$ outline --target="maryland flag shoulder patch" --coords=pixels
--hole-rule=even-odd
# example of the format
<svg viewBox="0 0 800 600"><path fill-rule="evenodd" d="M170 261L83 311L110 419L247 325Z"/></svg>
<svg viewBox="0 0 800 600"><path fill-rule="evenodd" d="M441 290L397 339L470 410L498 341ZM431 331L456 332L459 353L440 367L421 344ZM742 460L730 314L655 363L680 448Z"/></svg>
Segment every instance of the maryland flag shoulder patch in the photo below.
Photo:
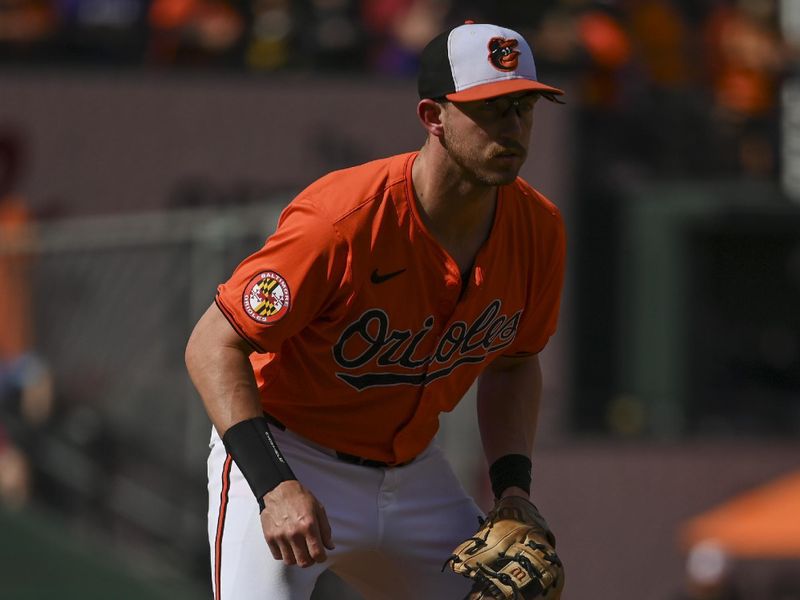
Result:
<svg viewBox="0 0 800 600"><path fill-rule="evenodd" d="M288 285L283 277L274 271L265 271L252 278L244 289L243 296L243 307L248 316L259 323L270 324L277 322L288 312L290 305L290 291Z"/></svg>

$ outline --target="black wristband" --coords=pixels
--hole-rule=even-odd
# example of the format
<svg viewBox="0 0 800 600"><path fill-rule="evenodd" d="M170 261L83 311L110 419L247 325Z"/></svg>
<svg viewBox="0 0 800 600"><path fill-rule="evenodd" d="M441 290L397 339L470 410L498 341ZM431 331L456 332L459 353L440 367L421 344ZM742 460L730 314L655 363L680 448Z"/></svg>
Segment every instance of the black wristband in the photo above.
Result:
<svg viewBox="0 0 800 600"><path fill-rule="evenodd" d="M284 481L297 479L280 451L270 432L267 420L262 416L237 423L228 429L222 439L227 452L231 455L247 481L258 502L260 510L264 509L263 496L272 490Z"/></svg>
<svg viewBox="0 0 800 600"><path fill-rule="evenodd" d="M499 499L506 488L514 486L525 490L529 495L532 479L531 473L532 467L532 462L527 456L519 454L508 454L499 458L490 466L489 473L492 488L495 498Z"/></svg>

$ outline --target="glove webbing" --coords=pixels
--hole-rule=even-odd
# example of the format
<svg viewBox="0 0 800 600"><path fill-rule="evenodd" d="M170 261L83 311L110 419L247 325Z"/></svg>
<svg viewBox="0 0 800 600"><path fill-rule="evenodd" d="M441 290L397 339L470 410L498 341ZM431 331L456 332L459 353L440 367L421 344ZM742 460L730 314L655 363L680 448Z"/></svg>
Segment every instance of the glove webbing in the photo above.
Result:
<svg viewBox="0 0 800 600"><path fill-rule="evenodd" d="M507 598L507 593L500 588L498 582L513 593L513 599L524 599L523 591L517 581L508 573L504 572L510 564L515 566L511 568L523 568L532 581L523 585L525 593L535 596L544 592L550 587L558 586L558 581L556 577L549 585L543 584L544 574L541 568L535 564L526 556L521 551L514 556L500 570L496 570L481 563L477 563L477 568L471 575L478 584L472 590L490 593L493 597L501 599ZM538 550L541 554L541 561L560 567L562 563L555 553L546 546L529 541L525 544L533 550ZM502 552L499 557L504 559L505 555Z"/></svg>

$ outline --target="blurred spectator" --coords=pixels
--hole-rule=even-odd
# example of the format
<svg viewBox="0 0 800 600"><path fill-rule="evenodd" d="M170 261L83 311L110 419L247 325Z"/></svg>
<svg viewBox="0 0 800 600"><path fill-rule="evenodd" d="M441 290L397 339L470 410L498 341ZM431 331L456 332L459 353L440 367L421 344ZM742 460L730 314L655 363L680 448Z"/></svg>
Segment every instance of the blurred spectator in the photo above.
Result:
<svg viewBox="0 0 800 600"><path fill-rule="evenodd" d="M231 2L223 0L153 0L148 13L150 32L147 51L147 62L159 65L177 64L214 66L239 64L239 57L237 51L244 38L245 22L242 11Z"/></svg>
<svg viewBox="0 0 800 600"><path fill-rule="evenodd" d="M256 0L252 3L253 19L250 38L246 51L245 63L251 68L261 70L272 70L280 68L288 64L292 58L293 51L292 43L296 25L296 20L291 9L291 0Z"/></svg>
<svg viewBox="0 0 800 600"><path fill-rule="evenodd" d="M298 39L298 47L305 51L312 67L320 69L350 70L364 68L366 61L363 29L359 16L359 5L357 0L309 0L303 23L303 30Z"/></svg>
<svg viewBox="0 0 800 600"><path fill-rule="evenodd" d="M52 387L50 375L44 363L33 351L33 335L31 311L32 297L28 275L29 262L25 246L31 242L28 213L19 196L8 194L0 196L0 312L3 316L3 326L0 330L0 408L11 409L32 425L39 425L49 416L52 406ZM4 144L0 140L0 154Z"/></svg>
<svg viewBox="0 0 800 600"><path fill-rule="evenodd" d="M693 59L690 53L690 31L680 12L672 0L628 0L628 15L635 53L642 65L648 84L661 91L669 91L686 87L692 79L692 66Z"/></svg>
<svg viewBox="0 0 800 600"><path fill-rule="evenodd" d="M651 176L668 177L697 175L706 169L708 149L702 142L706 136L702 133L707 130L709 94L703 91L701 70L697 65L696 35L687 16L674 0L626 0L627 21L635 56L637 76L629 108L633 119L629 153L643 163Z"/></svg>
<svg viewBox="0 0 800 600"><path fill-rule="evenodd" d="M716 130L718 155L724 160L720 167L725 171L740 171L753 177L774 177L777 173L778 120L777 116L779 87L789 56L789 50L782 40L778 24L775 0L737 0L720 3L710 15L704 31L709 75L713 88L713 120Z"/></svg>
<svg viewBox="0 0 800 600"><path fill-rule="evenodd" d="M29 462L25 455L13 445L0 422L0 504L15 509L21 508L28 503L31 492L31 472Z"/></svg>
<svg viewBox="0 0 800 600"><path fill-rule="evenodd" d="M364 30L359 15L359 6L357 0L304 0L298 3L287 0L258 0L252 4L252 26L245 53L245 64L254 69L272 70L284 67L295 68L312 68L322 70L347 70L363 68L367 61Z"/></svg>
<svg viewBox="0 0 800 600"><path fill-rule="evenodd" d="M0 312L4 320L0 333L0 399L4 405L10 396L22 387L27 360L32 345L31 296L28 278L28 260L25 246L30 242L29 215L21 195L16 190L17 182L22 169L24 151L21 137L13 131L0 131Z"/></svg>
<svg viewBox="0 0 800 600"><path fill-rule="evenodd" d="M538 68L545 69L549 72L556 70L568 75L576 74L586 65L588 58L585 53L577 23L582 0L561 0L543 15L541 20L532 35L532 41Z"/></svg>
<svg viewBox="0 0 800 600"><path fill-rule="evenodd" d="M74 60L107 63L139 63L144 49L146 0L55 0L61 21L60 42L61 50L59 58L63 60Z"/></svg>
<svg viewBox="0 0 800 600"><path fill-rule="evenodd" d="M55 8L52 1L46 0L4 0L0 5L0 56L12 58L47 58L52 56L52 50L49 45L59 25Z"/></svg>
<svg viewBox="0 0 800 600"><path fill-rule="evenodd" d="M560 0L543 18L533 37L540 69L558 68L575 82L577 94L567 101L577 103L577 122L581 138L577 151L579 166L584 175L580 181L587 189L596 188L601 182L615 177L619 167L631 162L631 154L638 160L641 155L630 152L631 143L630 138L642 126L634 120L632 91L637 89L636 77L640 75L635 69L633 43L625 22L622 7L613 2L600 2L592 0Z"/></svg>
<svg viewBox="0 0 800 600"><path fill-rule="evenodd" d="M22 167L24 150L22 138L13 131L0 131L0 312L3 316L3 325L0 329L0 497L14 505L24 504L30 491L30 470L28 460L23 452L30 430L41 425L51 415L53 398L51 376L43 361L33 352L32 296L28 277L29 269L28 246L31 242L29 216L21 196L15 189Z"/></svg>
<svg viewBox="0 0 800 600"><path fill-rule="evenodd" d="M0 382L0 389L6 390L12 377L11 373L17 369L13 366L28 353L32 342L31 322L29 309L31 300L29 286L27 280L27 259L23 253L29 237L29 215L19 196L9 193L0 195L0 237L2 252L0 256L0 312L3 316L3 326L0 330ZM4 392L1 396L6 396L9 392Z"/></svg>
<svg viewBox="0 0 800 600"><path fill-rule="evenodd" d="M572 75L577 76L581 105L590 110L615 110L624 104L625 79L630 73L633 55L632 42L623 20L624 14L615 2L603 2L592 0L559 0L543 17L532 37L537 62L550 68L559 68Z"/></svg>
<svg viewBox="0 0 800 600"><path fill-rule="evenodd" d="M591 3L580 15L577 23L579 38L589 58L589 68L584 79L583 92L583 102L591 107L611 110L621 108L625 102L623 92L625 88L623 78L632 61L632 48L630 38L621 21L621 15L618 10L614 10L603 4L595 3L594 7Z"/></svg>
<svg viewBox="0 0 800 600"><path fill-rule="evenodd" d="M408 76L416 72L418 55L427 42L446 28L445 20L451 8L451 0L364 0L361 7L361 15L366 31L370 38L369 59L368 66L374 70L387 74Z"/></svg>
<svg viewBox="0 0 800 600"><path fill-rule="evenodd" d="M738 0L730 4L720 4L710 16L706 28L709 69L714 89L715 106L731 118L761 117L774 108L778 81L784 65L785 56L782 42L777 26L775 0Z"/></svg>

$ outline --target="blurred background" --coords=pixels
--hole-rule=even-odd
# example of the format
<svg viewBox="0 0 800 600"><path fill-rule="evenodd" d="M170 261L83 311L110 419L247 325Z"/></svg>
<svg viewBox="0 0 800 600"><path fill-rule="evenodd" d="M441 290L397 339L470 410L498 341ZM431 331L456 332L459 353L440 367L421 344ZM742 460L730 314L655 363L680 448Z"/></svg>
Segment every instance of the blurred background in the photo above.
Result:
<svg viewBox="0 0 800 600"><path fill-rule="evenodd" d="M205 464L210 425L183 367L183 348L193 325L239 260L262 244L286 203L305 185L332 169L418 148L425 138L415 118L417 53L433 35L468 18L511 26L530 39L542 80L567 90L567 105L537 105L532 154L522 174L561 208L569 231L569 267L559 331L543 354L546 390L534 465L534 497L556 533L569 576L564 600L798 600L800 595L800 6L797 0L545 0L539 2L432 0L0 0L0 598L14 600L53 598L210 599ZM490 499L470 393L452 414L443 416L440 438L464 484L487 509ZM358 598L329 574L319 582L314 600Z"/></svg>

